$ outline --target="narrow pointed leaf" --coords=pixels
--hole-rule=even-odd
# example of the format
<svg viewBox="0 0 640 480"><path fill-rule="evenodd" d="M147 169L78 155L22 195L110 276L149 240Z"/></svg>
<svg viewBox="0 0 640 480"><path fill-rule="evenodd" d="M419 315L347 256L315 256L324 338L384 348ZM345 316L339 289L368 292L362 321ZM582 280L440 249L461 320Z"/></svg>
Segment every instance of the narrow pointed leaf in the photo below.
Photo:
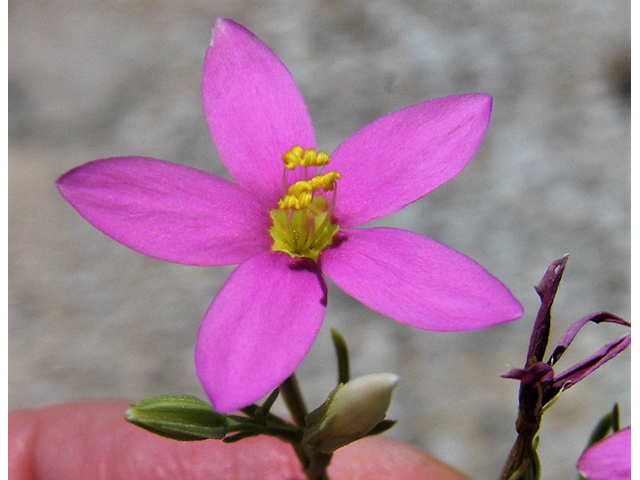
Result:
<svg viewBox="0 0 640 480"><path fill-rule="evenodd" d="M604 417L602 417L592 432L589 439L587 446L588 447L605 438L608 434L617 432L620 428L620 416L618 403L616 403L611 411L607 413Z"/></svg>

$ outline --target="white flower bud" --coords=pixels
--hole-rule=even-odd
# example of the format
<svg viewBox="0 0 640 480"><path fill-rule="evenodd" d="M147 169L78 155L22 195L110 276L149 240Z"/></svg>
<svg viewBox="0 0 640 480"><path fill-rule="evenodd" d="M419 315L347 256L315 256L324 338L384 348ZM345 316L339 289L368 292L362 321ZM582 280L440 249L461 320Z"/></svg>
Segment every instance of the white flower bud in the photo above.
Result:
<svg viewBox="0 0 640 480"><path fill-rule="evenodd" d="M399 377L395 374L381 373L359 377L335 388L321 407L311 413L307 418L307 427L304 438L305 443L324 453L329 454L346 445L365 436L384 419L390 405L392 393L399 381Z"/></svg>

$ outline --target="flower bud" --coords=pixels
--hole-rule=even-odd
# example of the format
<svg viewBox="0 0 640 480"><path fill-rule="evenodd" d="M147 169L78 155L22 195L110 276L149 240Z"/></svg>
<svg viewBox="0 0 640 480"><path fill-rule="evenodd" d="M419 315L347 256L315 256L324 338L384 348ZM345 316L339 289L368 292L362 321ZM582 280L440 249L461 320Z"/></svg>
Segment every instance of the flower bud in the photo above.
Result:
<svg viewBox="0 0 640 480"><path fill-rule="evenodd" d="M126 420L155 434L181 441L193 441L209 439L223 439L228 431L229 422L226 415L215 412L212 406L194 397L185 395L166 395L146 399L130 406L126 413Z"/></svg>
<svg viewBox="0 0 640 480"><path fill-rule="evenodd" d="M333 390L323 405L309 414L303 442L323 453L329 454L350 443L364 437L376 427L385 417L390 404L392 393L399 381L399 377L395 374L381 373L360 377L340 385Z"/></svg>

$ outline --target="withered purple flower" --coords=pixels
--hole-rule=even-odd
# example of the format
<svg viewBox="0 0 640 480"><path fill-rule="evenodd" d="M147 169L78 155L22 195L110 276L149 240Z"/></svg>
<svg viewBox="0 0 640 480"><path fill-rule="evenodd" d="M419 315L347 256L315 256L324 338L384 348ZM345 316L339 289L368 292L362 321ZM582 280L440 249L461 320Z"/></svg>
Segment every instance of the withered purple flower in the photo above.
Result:
<svg viewBox="0 0 640 480"><path fill-rule="evenodd" d="M535 288L542 302L535 321L524 368L513 369L500 376L520 380L519 407L516 429L518 436L501 474L501 479L510 479L515 472L525 473L521 478L536 478L537 458L534 445L534 439L539 429L544 411L558 396L561 392L573 386L604 364L626 349L631 344L631 334L625 335L606 345L589 357L559 374L555 374L554 367L582 328L589 323L612 323L630 327L630 323L616 315L608 312L598 312L587 316L574 323L564 334L547 361L543 361L548 344L552 323L552 308L568 259L568 255L551 263L540 283Z"/></svg>

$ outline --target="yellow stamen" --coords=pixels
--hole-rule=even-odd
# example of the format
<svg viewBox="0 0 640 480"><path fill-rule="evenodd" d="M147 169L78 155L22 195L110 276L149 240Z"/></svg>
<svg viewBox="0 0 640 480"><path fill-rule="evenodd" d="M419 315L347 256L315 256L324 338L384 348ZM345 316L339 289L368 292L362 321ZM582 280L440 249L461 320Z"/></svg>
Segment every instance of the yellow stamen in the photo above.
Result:
<svg viewBox="0 0 640 480"><path fill-rule="evenodd" d="M301 146L295 146L287 152L282 158L285 164L285 168L291 170L296 168L301 162L304 151Z"/></svg>
<svg viewBox="0 0 640 480"><path fill-rule="evenodd" d="M340 228L331 220L336 200L337 185L336 181L341 179L340 173L335 171L320 174L308 179L306 170L310 167L322 167L330 163L330 156L324 152L295 146L281 157L284 163L283 182L283 198L278 201L278 209L270 211L273 223L270 233L274 241L272 250L285 252L295 257L308 258L317 261L320 253L332 243L333 237ZM286 170L292 170L298 167L304 168L304 179L286 187ZM320 191L332 193L330 203L324 195L315 195Z"/></svg>
<svg viewBox="0 0 640 480"><path fill-rule="evenodd" d="M296 145L283 155L282 159L285 164L285 168L291 170L295 169L298 166L309 167L314 166L321 167L327 165L330 161L329 155L325 152L321 151L317 152L313 149L304 149L298 145Z"/></svg>
<svg viewBox="0 0 640 480"><path fill-rule="evenodd" d="M319 175L312 178L309 182L312 186L314 192L322 189L325 191L330 191L335 190L336 186L335 181L341 179L341 175L335 171L331 171L323 175Z"/></svg>

